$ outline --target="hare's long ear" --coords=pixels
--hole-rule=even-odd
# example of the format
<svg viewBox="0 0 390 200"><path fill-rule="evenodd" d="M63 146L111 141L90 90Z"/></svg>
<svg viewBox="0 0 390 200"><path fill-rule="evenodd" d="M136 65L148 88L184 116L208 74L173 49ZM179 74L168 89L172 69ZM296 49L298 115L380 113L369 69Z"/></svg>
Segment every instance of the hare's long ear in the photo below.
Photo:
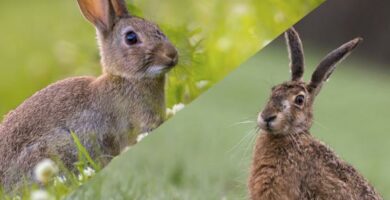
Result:
<svg viewBox="0 0 390 200"><path fill-rule="evenodd" d="M105 33L111 30L114 23L116 19L122 17L129 16L124 0L77 0L80 8L85 18L95 25L98 30Z"/></svg>
<svg viewBox="0 0 390 200"><path fill-rule="evenodd" d="M316 96L319 92L323 84L329 77L335 69L337 64L343 60L345 58L362 42L362 38L355 38L329 53L320 63L312 75L311 80L311 81L308 86L309 92L314 96Z"/></svg>
<svg viewBox="0 0 390 200"><path fill-rule="evenodd" d="M290 64L292 79L292 81L297 81L301 80L304 72L304 54L301 40L298 33L296 32L294 28L290 28L285 34L286 41L288 48L289 56L290 60Z"/></svg>

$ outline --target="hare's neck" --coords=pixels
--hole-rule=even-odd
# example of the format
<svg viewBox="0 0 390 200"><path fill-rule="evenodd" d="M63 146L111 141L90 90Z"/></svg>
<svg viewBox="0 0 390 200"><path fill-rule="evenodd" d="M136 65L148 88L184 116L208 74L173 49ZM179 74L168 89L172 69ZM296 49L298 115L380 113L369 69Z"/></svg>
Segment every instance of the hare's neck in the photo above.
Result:
<svg viewBox="0 0 390 200"><path fill-rule="evenodd" d="M276 165L289 159L295 159L303 150L307 144L306 142L310 136L311 137L309 133L305 133L282 135L274 135L267 133L261 133L257 139L256 144L254 149L253 162L254 168L261 168L261 165Z"/></svg>
<svg viewBox="0 0 390 200"><path fill-rule="evenodd" d="M279 191L274 188L285 188L286 184L290 186L283 192L289 193L287 190L296 191L294 186L299 186L299 180L301 176L300 171L295 170L304 166L304 161L302 158L302 153L304 153L305 143L304 145L305 137L310 137L309 134L279 135L274 135L267 133L261 133L256 142L252 163L251 174L249 180L249 187L252 198L256 199L262 197L265 199L269 199L269 197L263 197L266 194L270 191Z"/></svg>

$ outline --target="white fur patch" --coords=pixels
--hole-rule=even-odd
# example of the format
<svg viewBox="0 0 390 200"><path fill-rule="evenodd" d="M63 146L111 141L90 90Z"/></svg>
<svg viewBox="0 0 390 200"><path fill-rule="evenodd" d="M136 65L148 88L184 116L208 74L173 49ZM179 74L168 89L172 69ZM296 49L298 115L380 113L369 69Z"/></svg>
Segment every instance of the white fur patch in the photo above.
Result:
<svg viewBox="0 0 390 200"><path fill-rule="evenodd" d="M259 113L257 119L257 123L260 125L265 123L261 115L261 113Z"/></svg>
<svg viewBox="0 0 390 200"><path fill-rule="evenodd" d="M283 115L281 113L277 113L276 118L272 123L271 121L271 126L280 126L282 122Z"/></svg>
<svg viewBox="0 0 390 200"><path fill-rule="evenodd" d="M159 76L165 73L169 70L167 66L163 65L152 65L154 66L149 66L147 70L146 71L146 76L149 77L154 77Z"/></svg>
<svg viewBox="0 0 390 200"><path fill-rule="evenodd" d="M291 106L289 101L287 100L285 100L282 102L283 108L284 111L288 111L289 110Z"/></svg>
<svg viewBox="0 0 390 200"><path fill-rule="evenodd" d="M277 113L275 120L273 120L273 121L269 123L271 127L272 130L275 131L279 131L280 129L281 124L283 120L283 115L281 113ZM265 126L266 128L266 123L262 117L260 112L259 116L258 114L257 122L261 129L265 130L266 129Z"/></svg>

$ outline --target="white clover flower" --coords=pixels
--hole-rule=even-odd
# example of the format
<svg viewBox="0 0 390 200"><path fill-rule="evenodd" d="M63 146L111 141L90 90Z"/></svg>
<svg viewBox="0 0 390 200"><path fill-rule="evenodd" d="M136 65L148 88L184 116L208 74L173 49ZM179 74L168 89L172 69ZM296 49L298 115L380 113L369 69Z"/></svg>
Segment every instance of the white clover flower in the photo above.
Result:
<svg viewBox="0 0 390 200"><path fill-rule="evenodd" d="M34 169L34 173L36 180L44 184L47 184L53 177L53 176L57 174L59 170L58 167L52 160L48 159L44 159L37 164Z"/></svg>
<svg viewBox="0 0 390 200"><path fill-rule="evenodd" d="M166 116L169 117L173 116L174 114L172 110L173 109L167 108L166 111ZM137 139L138 139L138 138L137 137Z"/></svg>
<svg viewBox="0 0 390 200"><path fill-rule="evenodd" d="M90 167L88 167L83 170L83 175L88 178L89 178L95 175L95 170Z"/></svg>
<svg viewBox="0 0 390 200"><path fill-rule="evenodd" d="M149 135L149 133L147 132L143 133L142 133L137 136L137 143L144 139L145 137Z"/></svg>
<svg viewBox="0 0 390 200"><path fill-rule="evenodd" d="M130 150L131 148L130 144L129 146L127 146L120 152L123 153L124 153ZM137 138L137 143L138 141L138 136Z"/></svg>
<svg viewBox="0 0 390 200"><path fill-rule="evenodd" d="M94 176L95 174L95 170L90 167L85 167L87 168L84 168L82 172L79 174L78 175L78 180L81 181L87 180Z"/></svg>
<svg viewBox="0 0 390 200"><path fill-rule="evenodd" d="M196 87L199 89L201 89L205 87L209 84L209 81L207 80L201 80L196 83Z"/></svg>
<svg viewBox="0 0 390 200"><path fill-rule="evenodd" d="M65 176L57 176L57 178L58 182L65 183L67 180Z"/></svg>
<svg viewBox="0 0 390 200"><path fill-rule="evenodd" d="M170 109L171 108L167 108L166 113L167 116L169 117L174 115L185 107L186 106L182 103L178 103L180 104L176 104Z"/></svg>
<svg viewBox="0 0 390 200"><path fill-rule="evenodd" d="M174 105L172 108L172 110L175 114L184 108L186 106L182 103L181 103Z"/></svg>
<svg viewBox="0 0 390 200"><path fill-rule="evenodd" d="M59 183L64 184L67 180L65 176L58 176L54 178L54 185L58 185Z"/></svg>
<svg viewBox="0 0 390 200"><path fill-rule="evenodd" d="M31 198L29 199L34 200L52 200L54 199L47 191L43 190L36 190L31 193Z"/></svg>
<svg viewBox="0 0 390 200"><path fill-rule="evenodd" d="M78 179L79 181L83 181L84 179L83 175L82 174L78 174ZM79 184L81 184L80 182Z"/></svg>

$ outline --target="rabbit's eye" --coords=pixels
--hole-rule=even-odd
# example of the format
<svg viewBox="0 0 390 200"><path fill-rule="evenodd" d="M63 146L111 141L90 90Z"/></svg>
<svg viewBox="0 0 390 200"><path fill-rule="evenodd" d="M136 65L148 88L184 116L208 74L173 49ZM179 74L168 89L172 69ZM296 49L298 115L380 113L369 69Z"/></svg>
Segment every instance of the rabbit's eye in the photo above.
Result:
<svg viewBox="0 0 390 200"><path fill-rule="evenodd" d="M305 99L304 95L299 95L295 97L295 102L294 100L295 104L296 104L300 106L302 106L304 102L304 97Z"/></svg>
<svg viewBox="0 0 390 200"><path fill-rule="evenodd" d="M131 32L126 33L125 39L127 44L129 45L133 45L137 43L138 42L138 38L136 33L133 31L129 31Z"/></svg>

